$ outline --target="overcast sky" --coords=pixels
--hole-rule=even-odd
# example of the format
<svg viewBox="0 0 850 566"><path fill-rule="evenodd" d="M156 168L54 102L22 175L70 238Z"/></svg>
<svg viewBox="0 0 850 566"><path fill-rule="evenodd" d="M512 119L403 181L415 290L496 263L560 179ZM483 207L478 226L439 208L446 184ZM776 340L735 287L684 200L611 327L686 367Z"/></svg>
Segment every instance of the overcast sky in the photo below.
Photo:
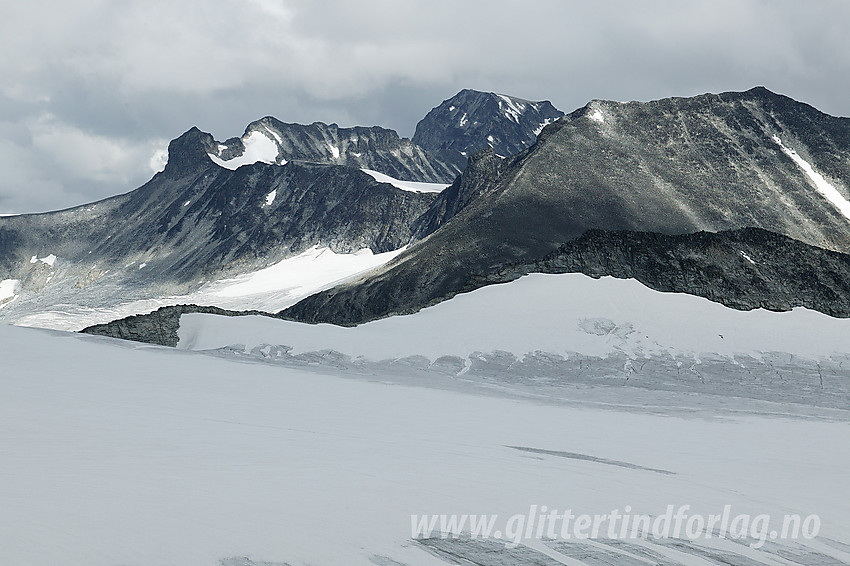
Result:
<svg viewBox="0 0 850 566"><path fill-rule="evenodd" d="M288 122L335 122L341 125L383 125L411 137L417 121L430 109L463 88L500 92L534 100L548 99L567 113L593 99L642 100L767 86L834 115L850 116L850 0L736 0L428 1L151 0L0 0L0 213L45 211L87 202L136 188L152 176L166 143L194 125L222 140L242 133L247 123L268 114Z"/></svg>

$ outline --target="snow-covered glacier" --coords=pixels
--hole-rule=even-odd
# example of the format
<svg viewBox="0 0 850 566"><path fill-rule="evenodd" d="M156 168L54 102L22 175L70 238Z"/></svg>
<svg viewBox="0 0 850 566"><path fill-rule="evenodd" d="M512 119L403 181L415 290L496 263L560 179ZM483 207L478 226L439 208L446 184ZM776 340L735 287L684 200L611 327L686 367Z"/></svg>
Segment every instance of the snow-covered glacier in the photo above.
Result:
<svg viewBox="0 0 850 566"><path fill-rule="evenodd" d="M657 293L625 280L536 275L462 295L416 314L349 328L304 325L266 318L183 315L180 349L150 346L93 336L0 325L0 478L0 555L10 564L88 566L180 564L184 566L526 564L741 564L850 564L850 523L843 498L850 469L850 433L842 343L849 322L802 310L784 313L734 311L695 297ZM819 518L817 537L786 540L720 537L619 540L575 540L530 536L506 547L504 537L414 537L411 516L485 514L503 519L544 509L594 515L628 511L659 518L670 505L710 517L728 506L735 515L768 516L773 525L788 514ZM684 363L671 373L652 377L651 362L667 358ZM720 363L736 370L722 378Z"/></svg>

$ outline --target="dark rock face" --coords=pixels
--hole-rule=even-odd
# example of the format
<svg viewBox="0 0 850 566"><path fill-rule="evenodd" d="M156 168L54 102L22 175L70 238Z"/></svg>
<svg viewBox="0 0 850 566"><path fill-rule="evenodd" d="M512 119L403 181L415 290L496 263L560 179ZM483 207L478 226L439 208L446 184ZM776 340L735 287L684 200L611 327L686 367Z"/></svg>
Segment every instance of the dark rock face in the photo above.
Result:
<svg viewBox="0 0 850 566"><path fill-rule="evenodd" d="M232 138L220 144L226 149L220 149L218 144L207 145L208 152L226 160L241 156L245 150L244 139L255 132L265 137L276 146L278 153L274 163L280 164L294 160L335 165L341 165L378 171L402 180L441 183L451 183L461 171L463 164L447 161L415 144L411 140L399 137L395 131L376 126L366 127L341 128L335 124L326 124L318 122L308 125L285 123L272 117L265 117L249 125L241 138Z"/></svg>
<svg viewBox="0 0 850 566"><path fill-rule="evenodd" d="M506 281L529 272L554 273L582 273L594 277L633 278L658 291L684 293L699 296L739 310L759 308L780 311L803 307L837 317L850 317L850 255L822 249L761 229L749 228L725 232L672 235L650 233L590 231L531 264L509 266L487 278L487 283ZM469 287L477 287L480 281L472 277Z"/></svg>
<svg viewBox="0 0 850 566"><path fill-rule="evenodd" d="M412 141L420 146L446 159L461 161L467 156L489 147L498 155L504 157L511 156L533 145L543 127L565 115L547 101L535 102L499 94L481 92L467 89L461 91L432 110L418 123Z"/></svg>
<svg viewBox="0 0 850 566"><path fill-rule="evenodd" d="M850 251L850 220L817 191L811 179L781 148L775 138L802 157L827 179L843 197L850 200L850 119L829 117L806 105L760 88L745 92L627 104L595 101L543 129L536 144L498 167L481 166L443 193L417 228L417 235L427 237L371 276L310 297L285 312L298 320L352 324L397 313L415 311L466 289L471 275L487 279L509 264L526 264L543 257L590 230L646 232L671 235L762 228L815 247L844 252ZM472 190L462 191L465 182Z"/></svg>
<svg viewBox="0 0 850 566"><path fill-rule="evenodd" d="M176 347L179 340L178 333L180 316L185 313L196 313L213 314L224 316L262 315L267 314L256 311L235 312L215 307L209 307L194 305L178 305L161 308L149 314L132 316L105 324L91 326L80 331L84 333L165 346Z"/></svg>
<svg viewBox="0 0 850 566"><path fill-rule="evenodd" d="M804 307L838 317L850 317L850 255L822 249L762 229L748 228L723 232L674 235L625 231L612 232L592 230L536 260L509 264L485 273L469 273L464 284L436 298L424 294L419 298L432 304L487 285L512 281L529 273L583 273L595 278L606 276L635 279L657 291L685 293L698 296L741 310L760 308L781 311ZM282 317L308 322L330 322L343 325L351 325L381 317L389 304L378 299L392 292L386 282L371 285L367 282L357 286L336 288L313 295L281 313ZM411 314L426 304L410 306L394 313Z"/></svg>

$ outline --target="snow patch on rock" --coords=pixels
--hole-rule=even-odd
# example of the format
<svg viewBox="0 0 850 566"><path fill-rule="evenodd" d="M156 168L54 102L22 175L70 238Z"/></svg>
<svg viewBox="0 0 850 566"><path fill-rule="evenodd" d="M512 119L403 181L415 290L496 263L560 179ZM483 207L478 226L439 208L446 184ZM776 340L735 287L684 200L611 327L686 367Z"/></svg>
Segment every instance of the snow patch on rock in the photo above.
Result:
<svg viewBox="0 0 850 566"><path fill-rule="evenodd" d="M16 279L7 279L0 282L0 308L2 308L8 304L16 296L15 291L20 281Z"/></svg>
<svg viewBox="0 0 850 566"><path fill-rule="evenodd" d="M777 135L773 135L773 140L787 156L789 156L807 175L814 185L817 191L839 210L846 218L850 220L850 202L832 185L805 160L794 150L785 146Z"/></svg>
<svg viewBox="0 0 850 566"><path fill-rule="evenodd" d="M373 170L365 169L361 170L370 175L378 182L391 184L396 187L403 190L413 192L441 192L450 185L447 184L419 182L398 180L388 175Z"/></svg>
<svg viewBox="0 0 850 566"><path fill-rule="evenodd" d="M276 163L279 153L278 147L274 140L268 136L256 130L248 133L242 140L245 147L243 154L230 160L223 160L219 156L212 153L208 154L211 160L218 165L231 170L235 170L244 165L248 165L259 162L271 164ZM270 135L274 133L269 131Z"/></svg>
<svg viewBox="0 0 850 566"><path fill-rule="evenodd" d="M36 255L32 256L29 263L34 264L39 261L52 267L53 267L55 262L57 258L54 254L50 254L44 258L40 258Z"/></svg>

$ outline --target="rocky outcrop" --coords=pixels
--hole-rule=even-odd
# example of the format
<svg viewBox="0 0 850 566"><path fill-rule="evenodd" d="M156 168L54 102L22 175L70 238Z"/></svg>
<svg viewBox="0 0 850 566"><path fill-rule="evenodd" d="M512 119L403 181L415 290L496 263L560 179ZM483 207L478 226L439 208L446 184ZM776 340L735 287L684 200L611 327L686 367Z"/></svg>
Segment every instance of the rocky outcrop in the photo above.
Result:
<svg viewBox="0 0 850 566"><path fill-rule="evenodd" d="M262 315L268 314L256 311L231 311L215 307L192 305L165 306L149 314L136 315L104 324L87 327L79 332L83 333L165 346L176 347L179 341L178 332L181 315L187 313L201 313L225 316Z"/></svg>

